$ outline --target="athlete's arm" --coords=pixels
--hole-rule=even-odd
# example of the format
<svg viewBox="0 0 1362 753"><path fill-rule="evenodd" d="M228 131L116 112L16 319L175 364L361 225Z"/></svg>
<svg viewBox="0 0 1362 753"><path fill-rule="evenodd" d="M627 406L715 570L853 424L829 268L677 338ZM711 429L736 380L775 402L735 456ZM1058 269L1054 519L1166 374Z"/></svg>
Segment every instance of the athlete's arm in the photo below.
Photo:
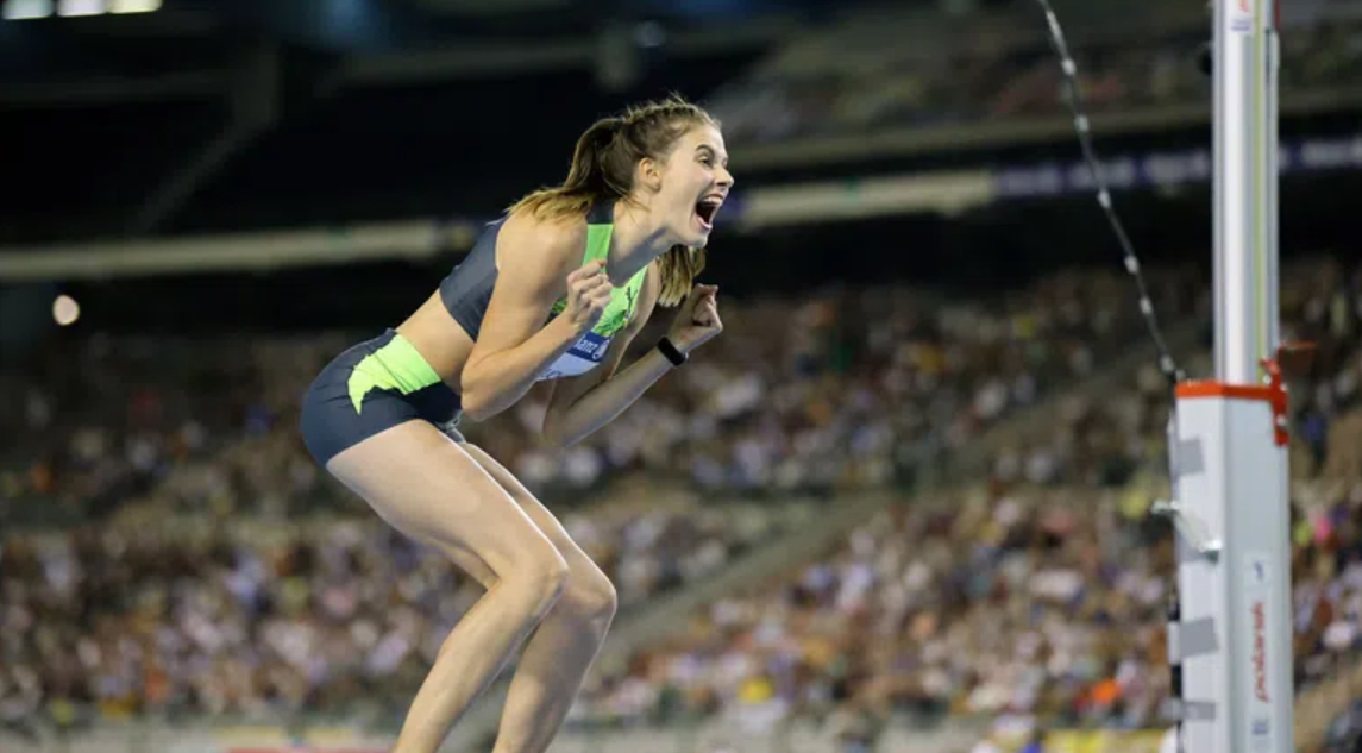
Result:
<svg viewBox="0 0 1362 753"><path fill-rule="evenodd" d="M544 324L554 302L564 290L562 274L569 256L580 252L580 231L566 226L521 218L509 220L500 233L498 253L499 272L479 334L460 378L464 411L474 420L483 420L514 404L533 386L535 379L593 325L569 314L577 313L570 301L569 309ZM583 269L571 274L580 277Z"/></svg>
<svg viewBox="0 0 1362 753"><path fill-rule="evenodd" d="M616 373L630 344L649 319L660 292L660 279L655 266L649 266L634 318L612 341L598 368L580 376L554 380L541 432L546 440L556 446L564 447L572 445L606 425L637 400L655 382L674 367L660 352L653 348L620 372Z"/></svg>

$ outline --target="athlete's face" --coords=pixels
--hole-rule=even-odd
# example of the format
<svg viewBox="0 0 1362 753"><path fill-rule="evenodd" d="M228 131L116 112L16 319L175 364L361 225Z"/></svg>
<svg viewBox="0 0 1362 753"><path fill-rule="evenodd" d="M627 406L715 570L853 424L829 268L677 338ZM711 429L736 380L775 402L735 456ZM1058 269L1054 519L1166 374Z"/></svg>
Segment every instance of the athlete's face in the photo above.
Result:
<svg viewBox="0 0 1362 753"><path fill-rule="evenodd" d="M699 125L690 129L677 140L663 163L645 166L645 172L651 171L647 177L654 187L653 206L675 243L699 248L706 245L716 216L734 181L728 170L728 157L720 131L711 125Z"/></svg>

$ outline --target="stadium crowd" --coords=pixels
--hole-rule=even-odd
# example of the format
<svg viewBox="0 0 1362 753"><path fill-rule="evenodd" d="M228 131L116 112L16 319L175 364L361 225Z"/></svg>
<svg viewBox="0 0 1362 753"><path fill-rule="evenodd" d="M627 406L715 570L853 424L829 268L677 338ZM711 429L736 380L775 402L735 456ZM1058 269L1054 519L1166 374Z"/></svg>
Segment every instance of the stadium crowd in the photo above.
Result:
<svg viewBox="0 0 1362 753"><path fill-rule="evenodd" d="M619 667L599 667L576 709L578 723L603 725L724 716L745 727L774 729L797 718L827 719L836 709L854 708L868 720L857 733L869 736L896 712L922 720L946 715L993 720L998 739L981 742L980 751L1018 747L1036 728L1098 726L1132 728L1161 727L1168 684L1165 649L1168 588L1176 563L1170 527L1148 515L1149 504L1165 492L1167 384L1152 364L1138 371L1119 394L1062 397L1060 410L1041 417L1013 445L994 455L987 478L923 494L877 515L821 556L772 582L757 584L696 614L686 634L633 656ZM1362 353L1355 345L1362 311L1362 270L1323 265L1297 278L1282 294L1286 336L1318 343L1314 372L1294 402L1292 517L1297 687L1326 678L1362 648L1362 412L1359 399ZM1192 373L1209 373L1203 359L1185 364ZM1343 740L1350 715L1343 717L1332 737Z"/></svg>
<svg viewBox="0 0 1362 753"><path fill-rule="evenodd" d="M878 721L894 710L926 718L979 715L1042 725L1096 723L1138 726L1156 722L1164 693L1163 610L1172 557L1167 528L1146 518L1148 504L1159 492L1166 396L1160 375L1147 368L1131 376L1130 390L1094 399L1069 396L1016 444L992 456L989 479L905 499L781 582L759 584L698 614L687 636L637 655L625 667L599 666L572 715L577 724L732 716L759 724L852 709ZM256 394L214 418L177 407L146 430L161 454L145 471L155 488L99 525L18 534L6 527L0 558L0 722L19 730L43 715L218 714L397 710L446 630L479 594L445 564L356 512L355 501L327 503L325 516L301 515L340 492L303 467L289 414L312 365L345 343L331 339L310 345L295 372L256 366ZM945 451L960 447L1008 412L1101 367L1142 335L1119 276L1069 273L1046 279L998 305L840 292L817 297L791 317L763 316L763 304L733 307L743 325L766 328L714 351L712 364L667 383L641 412L676 416L678 439L653 454L612 454L628 442L609 433L586 446L597 466L588 503L562 509L566 525L616 580L625 608L718 571L736 555L816 516L824 503L797 494L884 484L893 473L858 470L865 457L891 467L899 444L923 441ZM1361 367L1355 347L1362 278L1326 262L1288 270L1283 314L1295 333L1320 343L1314 376L1297 397L1293 454L1300 682L1323 677L1358 640L1362 421L1355 410ZM20 415L51 449L95 429L120 437L125 425L65 413L59 380L25 386L55 407ZM531 444L529 410L469 430L527 475L551 452ZM1196 274L1182 271L1156 274L1164 310L1205 316ZM821 484L783 483L775 469L819 456L819 449L837 454ZM181 456L164 440L183 431L185 417L220 434ZM105 457L134 467L131 444L105 448ZM291 351L282 343L256 351L260 365ZM76 452L49 467L85 474ZM107 379L139 394L147 378ZM775 502L750 499L774 487ZM707 465L693 446L713 447ZM208 387L187 400L215 398Z"/></svg>
<svg viewBox="0 0 1362 753"><path fill-rule="evenodd" d="M1057 727L1161 728L1167 695L1165 613L1175 561L1170 527L1147 512L1165 492L1167 384L1148 364L1125 375L1121 391L1094 396L1068 390L1148 343L1126 274L1115 269L1059 272L1009 292L832 287L799 297L724 302L725 334L601 432L572 448L545 447L536 433L548 398L542 387L508 413L463 429L541 495L618 588L622 620L657 598L710 578L744 555L833 513L838 500L864 489L897 487L897 501L780 577L749 585L694 613L686 632L594 669L570 715L571 726L594 729L721 719L764 732L804 723L836 728L850 750L869 752L888 723L985 720L989 730L976 751L1013 750ZM39 727L131 718L338 718L389 723L400 714L448 631L482 593L444 560L390 530L311 462L297 434L298 400L318 369L365 331L282 338L63 337L1 372L0 436L23 438L0 446L0 733L34 737ZM974 18L935 39L906 45L902 28L873 19L807 35L722 89L709 103L734 147L809 137L1064 115L1058 67L1041 16ZM1297 689L1317 686L1362 656L1362 283L1362 266L1316 260L1284 269L1283 316L1288 335L1317 343L1313 372L1292 391L1292 575ZM1207 26L1204 19L1139 36L1069 31L1088 109L1097 112L1205 103L1209 82L1193 62ZM1362 75L1362 24L1353 21L1301 26L1282 38L1284 92L1329 91ZM1055 405L988 458L985 472L919 491L913 478L1024 408L1052 397ZM1147 272L1164 322L1205 323L1210 309L1204 272L1188 266ZM1335 714L1323 753L1362 751L1362 702ZM1183 356L1191 374L1207 374L1206 360Z"/></svg>
<svg viewBox="0 0 1362 753"><path fill-rule="evenodd" d="M151 710L220 713L336 709L360 698L399 700L437 640L477 594L437 557L419 556L408 542L390 535L352 498L315 469L296 437L296 400L318 366L347 341L329 335L311 341L184 343L158 350L96 337L64 350L81 368L63 369L54 355L37 368L3 375L27 400L22 411L1 416L7 430L35 436L28 456L12 455L1 485L9 524L27 507L83 510L94 517L89 525L25 534L8 525L0 557L0 668L0 718L17 722L56 702L115 715ZM567 527L615 579L624 609L708 574L819 508L802 494L888 483L912 457L895 455L905 445L959 446L1014 407L1088 374L1138 332L1139 320L1118 275L1074 272L1053 276L987 304L895 290L830 292L802 303L761 301L729 306L727 335L599 436L563 454L535 445L532 428L543 403L468 429L470 437L506 459L535 487L591 489L589 505L562 508ZM1188 313L1203 305L1192 271L1158 272L1163 305ZM132 501L82 509L97 497L124 494L130 477L143 489ZM752 495L775 498L755 505L732 502ZM369 693L377 683L398 692Z"/></svg>
<svg viewBox="0 0 1362 753"><path fill-rule="evenodd" d="M1085 376L1104 352L1115 352L1140 325L1119 273L1071 274L1049 277L996 303L962 300L944 306L931 294L892 288L854 292L834 290L803 301L765 300L726 306L727 333L686 369L663 381L621 419L565 454L542 446L535 434L545 406L542 391L492 421L466 426L468 436L508 465L533 489L591 488L603 478L633 469L715 488L795 490L885 482L893 477L897 449L931 442L957 445L1015 404L1030 402L1041 385ZM46 507L85 509L104 496L127 500L132 490L147 491L169 510L298 514L339 497L322 480L297 439L297 398L324 363L358 337L334 334L310 339L165 342L94 337L63 345L0 373L0 386L25 400L0 404L0 432L29 439L11 446L0 467L0 510L20 515L24 500L41 500ZM1160 305L1187 312L1205 303L1190 292L1194 274L1179 269L1159 276Z"/></svg>

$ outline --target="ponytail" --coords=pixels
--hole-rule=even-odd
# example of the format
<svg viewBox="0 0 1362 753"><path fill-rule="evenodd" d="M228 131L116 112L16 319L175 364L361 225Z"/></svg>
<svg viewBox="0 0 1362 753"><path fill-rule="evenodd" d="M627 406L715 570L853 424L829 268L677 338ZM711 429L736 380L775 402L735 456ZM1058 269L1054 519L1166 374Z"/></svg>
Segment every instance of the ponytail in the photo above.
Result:
<svg viewBox="0 0 1362 753"><path fill-rule="evenodd" d="M592 205L602 200L624 198L628 193L628 185L620 185L610 169L611 163L622 150L618 149L626 123L622 118L612 117L598 120L580 136L575 147L568 175L561 186L541 189L523 197L507 211L527 210L533 214L546 213L552 217L585 212Z"/></svg>
<svg viewBox="0 0 1362 753"><path fill-rule="evenodd" d="M620 185L611 164L620 152L618 141L624 137L625 120L613 117L599 120L584 132L578 140L568 175L560 190L564 192L581 192L599 198L622 198L628 194L628 185Z"/></svg>
<svg viewBox="0 0 1362 753"><path fill-rule="evenodd" d="M696 279L705 267L706 251L703 247L693 248L682 245L671 246L658 260L661 272L661 289L658 300L658 304L665 307L673 307L682 303L690 293Z"/></svg>

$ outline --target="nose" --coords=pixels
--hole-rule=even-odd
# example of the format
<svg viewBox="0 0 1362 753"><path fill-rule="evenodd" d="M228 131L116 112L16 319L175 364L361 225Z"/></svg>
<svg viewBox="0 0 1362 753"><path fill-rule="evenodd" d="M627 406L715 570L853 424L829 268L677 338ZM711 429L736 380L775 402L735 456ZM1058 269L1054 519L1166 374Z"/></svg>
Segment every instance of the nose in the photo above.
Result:
<svg viewBox="0 0 1362 753"><path fill-rule="evenodd" d="M733 176L725 166L719 166L716 176L718 185L728 188L732 187L735 181Z"/></svg>

